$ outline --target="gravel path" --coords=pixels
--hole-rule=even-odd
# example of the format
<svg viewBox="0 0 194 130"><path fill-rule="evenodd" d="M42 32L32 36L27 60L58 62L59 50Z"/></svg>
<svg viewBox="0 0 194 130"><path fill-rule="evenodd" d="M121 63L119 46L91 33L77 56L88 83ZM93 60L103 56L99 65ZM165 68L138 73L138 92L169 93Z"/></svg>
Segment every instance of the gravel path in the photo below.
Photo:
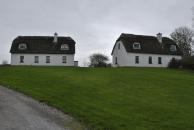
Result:
<svg viewBox="0 0 194 130"><path fill-rule="evenodd" d="M44 104L34 100L22 94L1 86L0 87L0 130L84 130L84 128L70 116L66 115L59 111Z"/></svg>

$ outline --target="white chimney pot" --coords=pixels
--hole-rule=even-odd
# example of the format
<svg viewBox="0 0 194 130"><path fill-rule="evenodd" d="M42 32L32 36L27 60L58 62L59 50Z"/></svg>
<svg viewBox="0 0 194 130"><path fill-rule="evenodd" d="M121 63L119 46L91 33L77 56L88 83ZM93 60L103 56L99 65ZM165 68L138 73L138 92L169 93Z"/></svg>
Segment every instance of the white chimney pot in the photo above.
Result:
<svg viewBox="0 0 194 130"><path fill-rule="evenodd" d="M58 35L55 31L54 35L54 39L53 42L56 43L57 43L58 39Z"/></svg>
<svg viewBox="0 0 194 130"><path fill-rule="evenodd" d="M162 43L162 33L158 33L157 36L158 41L161 43Z"/></svg>

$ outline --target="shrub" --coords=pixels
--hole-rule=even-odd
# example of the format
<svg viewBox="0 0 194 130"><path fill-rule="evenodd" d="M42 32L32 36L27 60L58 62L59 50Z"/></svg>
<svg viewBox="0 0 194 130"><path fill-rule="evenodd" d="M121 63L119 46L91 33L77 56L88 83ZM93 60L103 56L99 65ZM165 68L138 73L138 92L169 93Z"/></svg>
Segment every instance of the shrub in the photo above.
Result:
<svg viewBox="0 0 194 130"><path fill-rule="evenodd" d="M168 68L180 68L182 63L182 61L178 59L172 58L168 65Z"/></svg>
<svg viewBox="0 0 194 130"><path fill-rule="evenodd" d="M182 59L182 67L188 69L193 69L194 71L194 56L184 56Z"/></svg>
<svg viewBox="0 0 194 130"><path fill-rule="evenodd" d="M90 65L88 66L93 67L106 67L107 65L107 63L106 63L109 59L108 60L108 56L98 53L96 53L92 54L89 58L90 58Z"/></svg>
<svg viewBox="0 0 194 130"><path fill-rule="evenodd" d="M108 67L112 67L112 65L113 64L109 63L105 66Z"/></svg>

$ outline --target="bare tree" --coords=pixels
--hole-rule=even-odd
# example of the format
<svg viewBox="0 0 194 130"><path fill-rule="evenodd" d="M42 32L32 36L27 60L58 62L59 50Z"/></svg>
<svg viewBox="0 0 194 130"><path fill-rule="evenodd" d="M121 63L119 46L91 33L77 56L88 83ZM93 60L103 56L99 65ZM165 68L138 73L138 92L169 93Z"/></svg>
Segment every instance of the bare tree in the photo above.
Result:
<svg viewBox="0 0 194 130"><path fill-rule="evenodd" d="M90 65L88 66L93 67L106 67L107 63L106 62L108 61L108 57L105 55L98 53L94 53L96 54L93 54L89 57L90 61Z"/></svg>
<svg viewBox="0 0 194 130"><path fill-rule="evenodd" d="M192 52L192 48L194 33L190 28L184 26L182 27L176 28L170 35L173 40L177 43L183 53L184 56L190 56Z"/></svg>

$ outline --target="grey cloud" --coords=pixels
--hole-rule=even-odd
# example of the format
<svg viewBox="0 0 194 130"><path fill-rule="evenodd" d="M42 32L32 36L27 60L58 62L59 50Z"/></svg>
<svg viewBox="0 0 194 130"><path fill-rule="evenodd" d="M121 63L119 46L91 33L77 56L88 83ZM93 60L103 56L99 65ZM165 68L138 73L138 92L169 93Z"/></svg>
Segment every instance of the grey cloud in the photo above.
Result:
<svg viewBox="0 0 194 130"><path fill-rule="evenodd" d="M59 33L59 35L70 36L75 39L77 43L76 48L77 46L76 60L79 60L82 65L88 58L91 53L96 52L100 52L110 56L111 51L115 41L122 32L129 33L154 35L159 32L161 32L167 36L172 32L174 28L184 25L188 26L192 26L192 14L191 7L194 6L194 0L189 0L185 1L181 0L165 0L161 1L157 0L101 0L96 1L88 0L55 0L57 1L49 0L0 0L0 7L0 63L5 59L10 61L10 56L9 51L12 39L19 35L52 35L55 31Z"/></svg>

